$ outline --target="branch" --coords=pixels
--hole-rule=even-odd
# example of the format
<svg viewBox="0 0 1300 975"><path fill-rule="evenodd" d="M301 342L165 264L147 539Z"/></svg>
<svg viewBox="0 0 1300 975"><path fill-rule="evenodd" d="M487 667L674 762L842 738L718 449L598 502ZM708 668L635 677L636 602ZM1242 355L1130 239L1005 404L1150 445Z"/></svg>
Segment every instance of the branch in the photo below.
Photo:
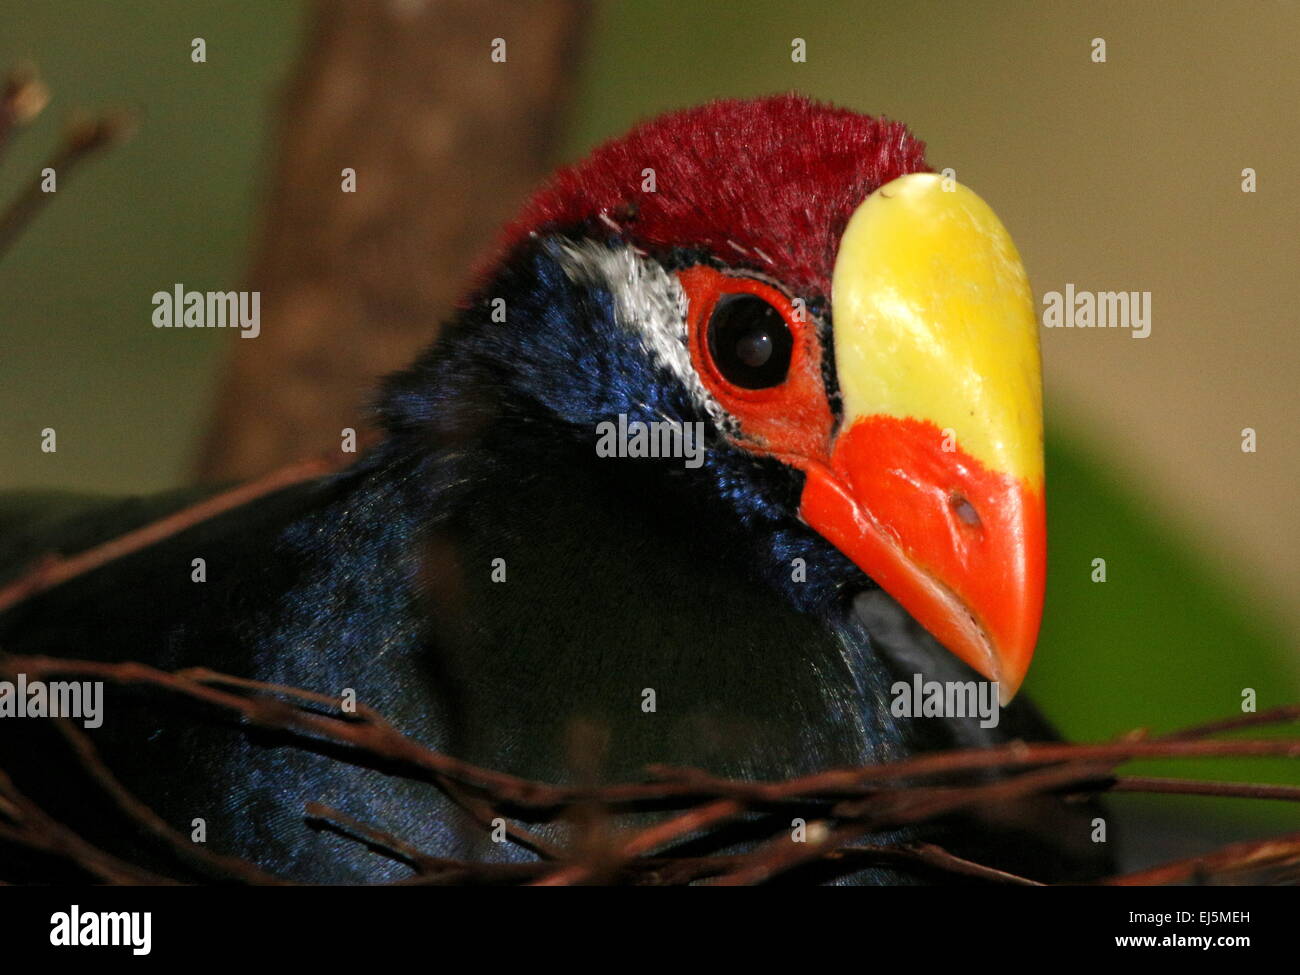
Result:
<svg viewBox="0 0 1300 975"><path fill-rule="evenodd" d="M355 713L341 713L336 699L308 690L264 683L197 668L171 673L134 662L104 662L32 656L0 656L0 670L37 676L85 674L122 684L141 685L210 705L249 724L314 743L343 746L347 760L389 766L393 772L437 787L485 825L508 809L514 819L555 820L586 808L591 833L569 849L557 847L516 824L508 826L511 840L546 858L529 864L472 863L429 856L400 838L321 804L309 804L307 816L413 867L412 883L531 883L552 886L599 882L684 883L705 880L724 885L760 883L817 861L838 877L869 863L908 861L934 869L1002 883L1031 884L1035 881L963 859L930 844L870 845L863 841L882 828L921 824L960 811L1000 805L1033 796L1124 791L1298 800L1300 791L1290 786L1114 776L1114 767L1137 758L1300 756L1300 739L1205 740L1210 733L1295 722L1300 708L1292 706L1185 730L1152 740L1142 731L1107 744L1013 744L996 748L938 753L877 766L832 770L783 782L754 782L716 777L699 770L654 767L645 781L586 786L557 785L524 779L464 762L411 740L371 708L358 704ZM1234 846L1220 852L1109 881L1115 883L1165 882L1146 878L1224 876L1267 867L1276 878L1300 878L1300 855L1294 837ZM91 776L111 794L123 812L197 866L251 883L280 882L241 860L186 850L186 841L118 784L74 727L61 725ZM755 850L732 857L670 857L659 851L771 809L795 810L808 819L805 842L794 842L785 828ZM139 882L131 868L92 848L72 847L71 857L103 880ZM638 811L649 804L676 813L647 827L606 833L607 814ZM29 819L33 816L13 789L0 792L0 812ZM1000 771L1002 778L969 780L971 772ZM51 827L31 843L49 849ZM0 838L24 839L9 829Z"/></svg>
<svg viewBox="0 0 1300 975"><path fill-rule="evenodd" d="M1087 763L1087 775L1077 769L1073 778L1083 781L1098 774L1094 766L1137 759L1203 757L1300 757L1300 739L1202 741L1130 739L1107 744L1013 743L995 748L947 751L879 765L826 771L781 782L760 782L720 778L698 771L650 767L651 781L595 786L550 785L479 767L425 747L402 733L374 711L359 704L355 715L330 716L299 708L275 696L287 689L239 678L194 671L170 673L136 662L110 662L36 656L0 655L0 669L40 676L87 674L121 684L148 685L233 711L256 726L353 748L374 757L448 779L496 800L544 814L580 802L625 805L668 800L733 798L764 806L817 797L824 799L867 797L875 786L949 777L962 772L1025 769L1068 762ZM1278 709L1277 722L1294 721L1300 708ZM253 691L251 696L216 689L217 682ZM316 703L338 703L322 695L294 692Z"/></svg>
<svg viewBox="0 0 1300 975"><path fill-rule="evenodd" d="M1105 885L1142 886L1231 880L1235 877L1238 882L1244 882L1240 876L1248 871L1276 871L1279 880L1294 883L1300 875L1300 832L1280 837L1232 844L1212 853L1180 860L1102 881Z"/></svg>
<svg viewBox="0 0 1300 975"><path fill-rule="evenodd" d="M67 558L50 552L10 584L0 588L0 613L32 597L117 560L140 551L208 520L281 489L316 478L337 469L340 462L319 458L288 465L258 479L214 495L100 545Z"/></svg>
<svg viewBox="0 0 1300 975"><path fill-rule="evenodd" d="M98 151L128 136L134 126L132 118L126 114L76 120L68 127L58 148L45 162L41 169L52 168L65 183L82 162ZM39 170L25 188L0 214L0 258L4 255L26 227L54 194L42 190L44 178Z"/></svg>

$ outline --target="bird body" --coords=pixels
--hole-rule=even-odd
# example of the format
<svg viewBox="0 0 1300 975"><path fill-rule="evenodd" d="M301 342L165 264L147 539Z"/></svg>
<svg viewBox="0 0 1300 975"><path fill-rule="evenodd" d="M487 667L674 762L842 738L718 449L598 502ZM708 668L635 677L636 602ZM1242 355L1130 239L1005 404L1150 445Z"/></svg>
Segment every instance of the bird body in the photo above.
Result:
<svg viewBox="0 0 1300 975"><path fill-rule="evenodd" d="M0 647L12 653L144 661L169 670L197 666L365 702L418 741L474 763L548 782L635 780L650 763L688 766L739 779L773 779L903 758L937 748L1052 735L1024 701L1009 704L995 728L973 720L899 719L890 711L894 684L918 674L978 680L879 591L882 584L952 648L1015 691L1037 630L1033 508L1007 456L1042 449L996 438L998 399L986 388L961 443L959 477L984 523L961 528L962 505L854 480L834 446L855 424L869 369L858 349L851 375L836 375L844 354L830 299L839 245L862 201L888 186L943 206L937 185L894 182L925 169L921 147L900 126L788 96L707 106L650 123L560 175L533 199L436 343L411 368L387 381L377 404L384 439L349 469L263 497L31 598L0 615ZM143 708L140 689L110 687L97 744L122 781L177 827L203 818L211 845L297 879L343 882L390 879L403 872L349 840L304 826L303 805L316 800L403 837L430 854L499 858L510 854L434 789L154 702ZM1078 818L1054 801L1034 807L1071 835L1053 837L1023 820L1003 834L947 825L950 848L1062 878L1098 871ZM108 818L64 787L70 766L53 764L54 735L33 724L0 727L0 760L60 815L105 835ZM78 551L146 518L145 510L83 508L71 519L6 528L8 572L46 546ZM933 532L951 549L940 586L911 542ZM896 440L893 426L872 450L898 445L933 467L928 442ZM627 449L636 427L663 430L665 450ZM860 488L879 511L842 512ZM878 869L856 879L892 883L916 877ZM657 169L656 193L636 192L644 168ZM978 613L952 613L967 591L980 601ZM983 539L1008 525L1016 545ZM907 431L930 429L910 412Z"/></svg>

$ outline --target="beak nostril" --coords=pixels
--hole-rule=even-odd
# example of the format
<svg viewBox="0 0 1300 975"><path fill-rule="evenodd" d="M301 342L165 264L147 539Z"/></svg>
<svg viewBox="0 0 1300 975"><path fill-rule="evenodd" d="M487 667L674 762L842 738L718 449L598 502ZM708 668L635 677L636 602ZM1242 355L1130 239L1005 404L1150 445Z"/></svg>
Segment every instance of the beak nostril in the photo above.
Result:
<svg viewBox="0 0 1300 975"><path fill-rule="evenodd" d="M950 503L958 517L964 523L973 527L981 526L981 520L978 513L972 504L962 494L953 494L950 498Z"/></svg>

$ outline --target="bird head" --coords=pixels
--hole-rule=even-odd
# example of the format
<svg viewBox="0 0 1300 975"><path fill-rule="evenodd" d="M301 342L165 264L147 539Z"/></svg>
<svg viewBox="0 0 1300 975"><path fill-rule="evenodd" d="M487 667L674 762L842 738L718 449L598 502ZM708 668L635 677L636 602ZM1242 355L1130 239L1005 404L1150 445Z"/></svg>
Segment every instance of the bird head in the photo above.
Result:
<svg viewBox="0 0 1300 975"><path fill-rule="evenodd" d="M1026 674L1037 636L1046 574L1039 351L1029 288L1017 250L993 211L971 189L927 171L923 146L901 125L789 95L709 104L648 121L559 173L526 204L467 305L460 343L495 362L494 378L593 449L595 425L621 414L632 421L704 425L708 458L698 471L672 466L673 489L719 498L739 537L756 541L789 599L806 602L828 576L836 589L879 585L949 650L1011 696ZM808 584L792 582L791 561L808 560Z"/></svg>

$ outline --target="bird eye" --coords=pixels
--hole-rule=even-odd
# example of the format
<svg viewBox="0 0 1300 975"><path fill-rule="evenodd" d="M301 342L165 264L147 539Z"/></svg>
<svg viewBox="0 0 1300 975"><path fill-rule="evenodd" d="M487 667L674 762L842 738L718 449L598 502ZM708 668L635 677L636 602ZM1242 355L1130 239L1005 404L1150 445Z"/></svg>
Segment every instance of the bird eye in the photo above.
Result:
<svg viewBox="0 0 1300 975"><path fill-rule="evenodd" d="M765 300L752 294L732 294L723 296L715 306L708 327L708 348L715 365L724 378L736 386L747 389L763 389L778 385L786 379L790 364L793 345L793 338L780 312Z"/></svg>

